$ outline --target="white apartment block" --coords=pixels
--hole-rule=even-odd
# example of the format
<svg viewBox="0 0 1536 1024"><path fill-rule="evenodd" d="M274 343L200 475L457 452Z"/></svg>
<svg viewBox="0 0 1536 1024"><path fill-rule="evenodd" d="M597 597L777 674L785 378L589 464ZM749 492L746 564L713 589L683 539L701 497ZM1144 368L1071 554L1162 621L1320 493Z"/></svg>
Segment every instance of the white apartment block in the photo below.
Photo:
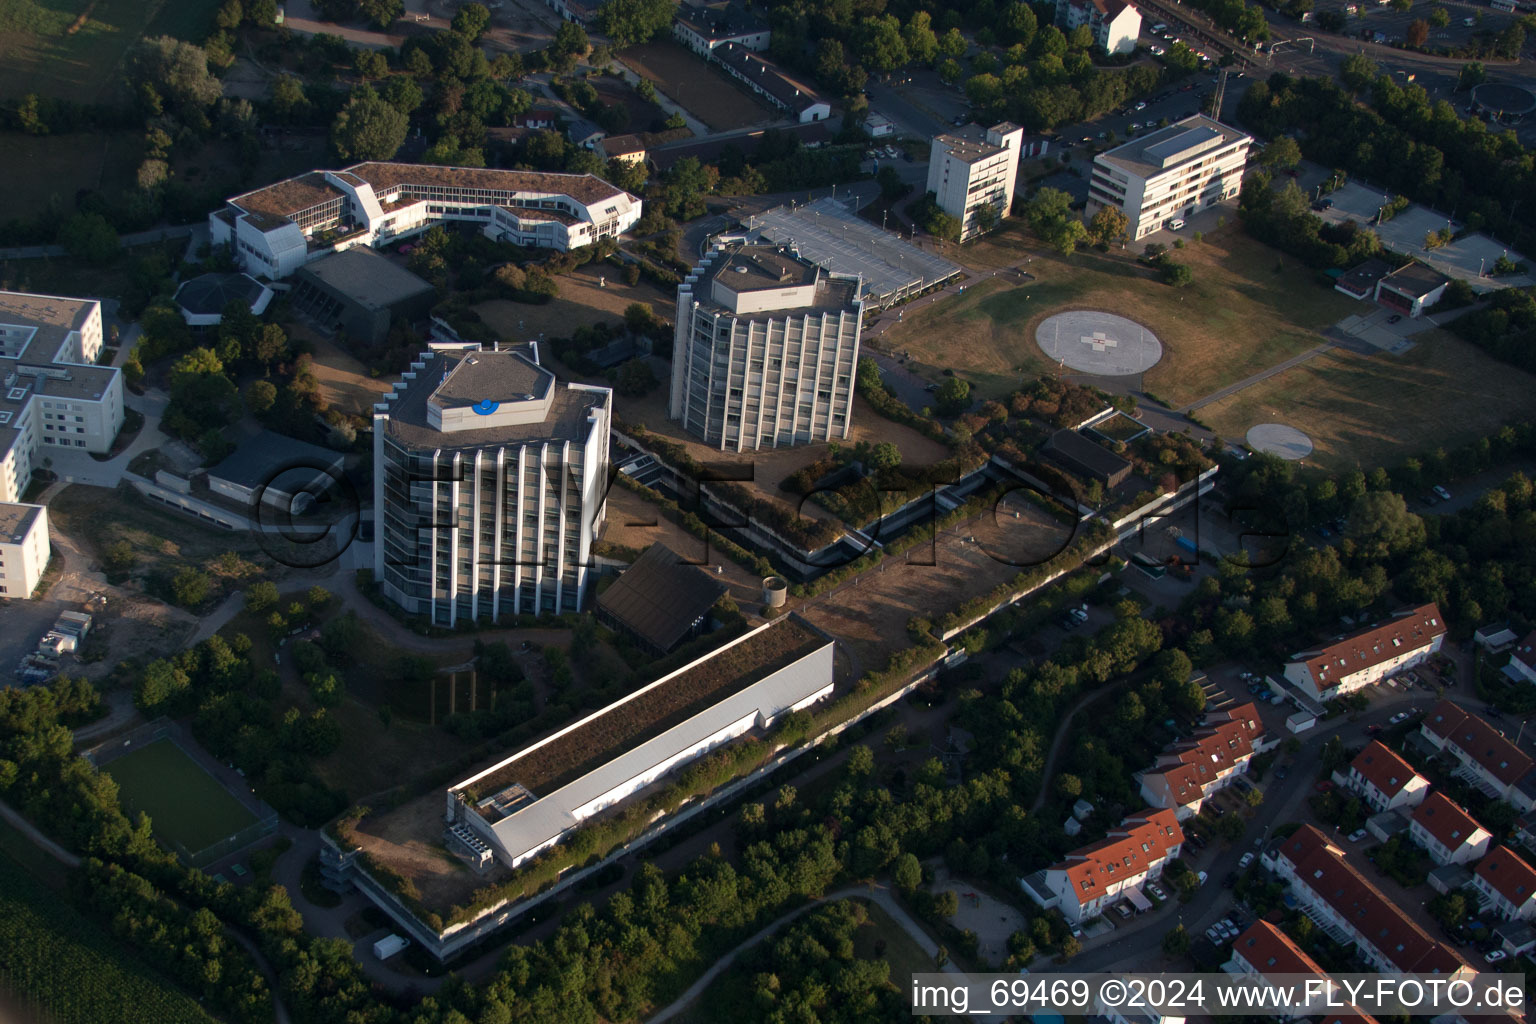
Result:
<svg viewBox="0 0 1536 1024"><path fill-rule="evenodd" d="M612 403L610 389L560 381L538 363L536 350L481 351L477 345L441 346L422 354L374 411L374 499L378 528L374 572L386 595L409 612L425 615L436 625L453 627L460 619L497 621L502 614L546 614L579 611L588 582L591 546L604 519Z"/></svg>
<svg viewBox="0 0 1536 1024"><path fill-rule="evenodd" d="M678 6L673 25L673 37L701 57L708 59L712 50L726 43L732 43L754 52L766 52L771 40L771 29L766 19L741 0L729 0L729 2L698 5L683 3Z"/></svg>
<svg viewBox="0 0 1536 1024"><path fill-rule="evenodd" d="M1432 793L1411 815L1409 834L1411 839L1426 851L1437 865L1463 864L1478 860L1486 854L1491 844L1492 834L1482 827L1463 809L1441 792Z"/></svg>
<svg viewBox="0 0 1536 1024"><path fill-rule="evenodd" d="M1147 909L1151 904L1140 891L1146 881L1159 878L1167 862L1179 855L1185 837L1173 811L1149 808L1125 820L1103 840L1069 853L1063 862L1020 880L1026 895L1045 909L1057 908L1072 924L1100 915L1122 896Z"/></svg>
<svg viewBox="0 0 1536 1024"><path fill-rule="evenodd" d="M1130 54L1137 48L1142 19L1139 10L1123 0L1057 0L1056 19L1059 26L1068 33L1081 25L1088 25L1093 32L1095 43L1111 54Z"/></svg>
<svg viewBox="0 0 1536 1024"><path fill-rule="evenodd" d="M1536 870L1507 847L1500 846L1476 864L1473 873L1473 885L1485 907L1492 910L1505 920L1529 921L1536 918Z"/></svg>
<svg viewBox="0 0 1536 1024"><path fill-rule="evenodd" d="M334 171L314 171L235 197L208 217L213 244L229 244L239 265L252 276L282 279L312 260L360 245L381 247L423 232L435 224L454 221L478 225L487 237L523 246L565 251L624 233L641 218L641 200L594 176L373 162Z"/></svg>
<svg viewBox="0 0 1536 1024"><path fill-rule="evenodd" d="M51 554L46 508L40 505L0 501L0 599L20 600L29 599L37 586Z"/></svg>
<svg viewBox="0 0 1536 1024"><path fill-rule="evenodd" d="M1200 210L1238 195L1252 138L1205 115L1196 115L1095 156L1086 213L1090 217L1106 205L1120 209L1129 220L1128 234L1134 241L1170 225L1173 220L1186 218Z"/></svg>
<svg viewBox="0 0 1536 1024"><path fill-rule="evenodd" d="M95 300L0 291L0 502L16 502L27 489L33 472L53 452L69 450L103 453L109 451L125 418L124 391L119 370L94 364L102 349L103 331L100 304Z"/></svg>
<svg viewBox="0 0 1536 1024"><path fill-rule="evenodd" d="M1334 780L1346 790L1355 794L1375 813L1417 806L1427 798L1430 787L1429 781L1418 773L1402 758L1380 741L1373 740L1354 759L1346 769L1332 773Z"/></svg>
<svg viewBox="0 0 1536 1024"><path fill-rule="evenodd" d="M983 230L985 214L979 211L992 210L993 223L1000 222L1012 209L1024 132L1022 128L1004 121L982 132L974 127L935 136L931 143L927 190L933 193L938 207L961 221L961 242L973 238Z"/></svg>
<svg viewBox="0 0 1536 1024"><path fill-rule="evenodd" d="M1326 701L1381 681L1397 672L1409 670L1440 651L1446 628L1440 611L1434 603L1397 611L1386 622L1339 639L1324 648L1296 653L1284 668L1284 678L1319 701Z"/></svg>
<svg viewBox="0 0 1536 1024"><path fill-rule="evenodd" d="M737 452L845 439L850 435L855 376L864 307L859 276L827 272L788 247L729 241L716 246L678 287L669 412L687 430L720 450Z"/></svg>

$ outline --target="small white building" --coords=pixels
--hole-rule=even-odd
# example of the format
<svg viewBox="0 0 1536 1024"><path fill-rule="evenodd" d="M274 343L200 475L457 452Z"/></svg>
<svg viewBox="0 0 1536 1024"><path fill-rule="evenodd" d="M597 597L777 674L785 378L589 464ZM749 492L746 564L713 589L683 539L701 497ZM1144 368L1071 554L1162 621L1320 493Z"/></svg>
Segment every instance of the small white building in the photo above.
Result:
<svg viewBox="0 0 1536 1024"><path fill-rule="evenodd" d="M1449 277L1417 261L1413 261L1403 267L1393 271L1376 283L1375 299L1380 304L1414 318L1439 301L1450 281Z"/></svg>
<svg viewBox="0 0 1536 1024"><path fill-rule="evenodd" d="M36 589L51 554L46 509L43 505L9 502L0 502L0 599L28 600Z"/></svg>
<svg viewBox="0 0 1536 1024"><path fill-rule="evenodd" d="M1465 864L1479 859L1488 851L1492 837L1490 832L1483 828L1462 808L1440 791L1429 795L1413 812L1408 835L1418 845L1426 850L1437 865Z"/></svg>
<svg viewBox="0 0 1536 1024"><path fill-rule="evenodd" d="M1334 772L1334 780L1345 789L1358 796L1376 813L1419 805L1427 798L1430 783L1398 755L1380 741L1373 740L1343 771Z"/></svg>
<svg viewBox="0 0 1536 1024"><path fill-rule="evenodd" d="M995 225L1011 213L1024 134L1022 127L1003 121L984 131L972 125L932 138L927 185L939 208L961 221L960 241L967 241L982 232L988 220Z"/></svg>
<svg viewBox="0 0 1536 1024"><path fill-rule="evenodd" d="M1138 9L1124 0L1056 0L1056 18L1058 26L1068 33L1082 25L1088 25L1093 33L1095 43L1111 54L1128 54L1135 51L1140 34L1142 17Z"/></svg>
<svg viewBox="0 0 1536 1024"><path fill-rule="evenodd" d="M888 118L871 110L866 116L864 122L864 129L874 138L882 138L890 136L894 133L894 124Z"/></svg>
<svg viewBox="0 0 1536 1024"><path fill-rule="evenodd" d="M744 46L725 41L711 50L711 57L722 69L772 105L784 111L801 124L828 119L831 111L831 105L806 83L789 75L779 65Z"/></svg>
<svg viewBox="0 0 1536 1024"><path fill-rule="evenodd" d="M1295 654L1285 667L1285 679L1318 701L1326 701L1378 682L1398 672L1412 668L1439 652L1446 630L1440 611L1434 602L1397 612L1386 622L1341 638L1325 647Z"/></svg>
<svg viewBox="0 0 1536 1024"><path fill-rule="evenodd" d="M1506 920L1529 921L1536 917L1536 870L1507 847L1499 846L1473 868L1473 885L1490 909Z"/></svg>

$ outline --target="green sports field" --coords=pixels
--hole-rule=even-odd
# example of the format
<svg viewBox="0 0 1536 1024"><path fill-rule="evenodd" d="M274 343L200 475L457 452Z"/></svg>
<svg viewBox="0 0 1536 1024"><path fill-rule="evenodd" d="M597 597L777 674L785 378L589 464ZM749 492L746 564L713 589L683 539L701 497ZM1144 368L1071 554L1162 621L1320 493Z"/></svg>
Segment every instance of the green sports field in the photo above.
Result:
<svg viewBox="0 0 1536 1024"><path fill-rule="evenodd" d="M256 819L227 790L169 739L161 739L103 765L103 769L118 783L125 811L132 816L142 811L150 817L155 833L162 839L179 844L186 850L194 854L254 823Z"/></svg>

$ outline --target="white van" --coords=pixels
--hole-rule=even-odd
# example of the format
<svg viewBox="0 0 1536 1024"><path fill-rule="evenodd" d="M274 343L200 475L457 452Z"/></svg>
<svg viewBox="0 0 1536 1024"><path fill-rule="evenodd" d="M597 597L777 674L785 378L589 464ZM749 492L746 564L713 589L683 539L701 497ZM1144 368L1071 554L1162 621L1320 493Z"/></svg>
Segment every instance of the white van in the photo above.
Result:
<svg viewBox="0 0 1536 1024"><path fill-rule="evenodd" d="M1176 231L1182 229L1185 225L1185 220L1181 218L1173 218L1169 224L1169 229Z"/></svg>

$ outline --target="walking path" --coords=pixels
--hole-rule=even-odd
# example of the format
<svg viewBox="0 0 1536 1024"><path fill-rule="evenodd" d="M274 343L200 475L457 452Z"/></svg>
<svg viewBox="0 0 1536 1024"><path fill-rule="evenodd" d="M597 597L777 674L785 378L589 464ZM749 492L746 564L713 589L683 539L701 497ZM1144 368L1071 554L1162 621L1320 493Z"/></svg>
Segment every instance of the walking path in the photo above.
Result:
<svg viewBox="0 0 1536 1024"><path fill-rule="evenodd" d="M1069 709L1056 726L1056 732L1041 771L1039 791L1030 808L1030 814L1038 813L1045 803L1049 793L1049 785L1055 764L1070 732L1071 721L1076 714L1095 701L1130 681L1126 678L1117 680L1097 689L1083 697Z"/></svg>
<svg viewBox="0 0 1536 1024"><path fill-rule="evenodd" d="M1227 386L1177 411L1186 415L1205 406L1221 400L1249 387L1334 349L1337 345L1330 340L1251 376Z"/></svg>

